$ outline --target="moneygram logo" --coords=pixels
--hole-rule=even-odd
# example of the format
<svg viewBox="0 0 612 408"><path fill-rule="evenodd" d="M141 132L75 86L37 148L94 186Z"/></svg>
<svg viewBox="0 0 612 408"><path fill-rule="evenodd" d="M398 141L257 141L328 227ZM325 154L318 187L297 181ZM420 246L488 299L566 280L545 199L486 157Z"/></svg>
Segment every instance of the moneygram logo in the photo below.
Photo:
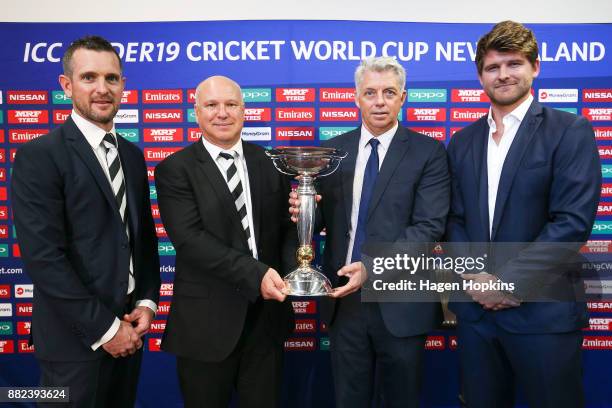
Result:
<svg viewBox="0 0 612 408"><path fill-rule="evenodd" d="M183 97L182 92L179 88L175 90L142 90L142 104L177 104L183 102Z"/></svg>
<svg viewBox="0 0 612 408"><path fill-rule="evenodd" d="M319 121L359 121L359 112L358 108L320 108L319 115Z"/></svg>
<svg viewBox="0 0 612 408"><path fill-rule="evenodd" d="M144 142L151 142L155 143L162 142L183 142L183 128L146 128L143 130L144 138Z"/></svg>
<svg viewBox="0 0 612 408"><path fill-rule="evenodd" d="M143 112L144 119L143 119L145 123L152 122L183 122L183 111L180 109L145 109Z"/></svg>
<svg viewBox="0 0 612 408"><path fill-rule="evenodd" d="M284 344L285 351L314 351L316 348L316 339L309 337L307 338L291 338L286 340Z"/></svg>
<svg viewBox="0 0 612 408"><path fill-rule="evenodd" d="M271 88L246 88L242 89L242 93L243 99L245 103L254 102L271 102L272 93Z"/></svg>
<svg viewBox="0 0 612 408"><path fill-rule="evenodd" d="M451 94L451 101L460 103L473 102L490 102L490 100L486 94L483 89L452 89Z"/></svg>
<svg viewBox="0 0 612 408"><path fill-rule="evenodd" d="M488 108L451 108L451 116L450 120L458 122L471 122L475 121L488 114L489 110Z"/></svg>
<svg viewBox="0 0 612 408"><path fill-rule="evenodd" d="M122 94L121 103L122 104L137 104L138 102L138 92L135 90L124 90Z"/></svg>
<svg viewBox="0 0 612 408"><path fill-rule="evenodd" d="M12 322L6 321L0 321L0 335L12 335L13 333L13 326Z"/></svg>
<svg viewBox="0 0 612 408"><path fill-rule="evenodd" d="M160 161L182 149L179 147L161 147L159 148L144 148L144 155L146 161Z"/></svg>
<svg viewBox="0 0 612 408"><path fill-rule="evenodd" d="M345 133L355 129L355 127L319 127L319 138L321 141L328 140Z"/></svg>
<svg viewBox="0 0 612 408"><path fill-rule="evenodd" d="M276 88L276 102L314 102L315 96L315 88Z"/></svg>
<svg viewBox="0 0 612 408"><path fill-rule="evenodd" d="M34 295L33 290L33 285L31 284L17 284L15 285L14 286L14 294L15 298L33 298Z"/></svg>
<svg viewBox="0 0 612 408"><path fill-rule="evenodd" d="M546 103L547 102L559 103L576 102L578 101L578 89L538 89L538 101Z"/></svg>
<svg viewBox="0 0 612 408"><path fill-rule="evenodd" d="M446 108L407 108L407 121L446 121Z"/></svg>
<svg viewBox="0 0 612 408"><path fill-rule="evenodd" d="M245 108L244 113L245 121L251 122L266 121L271 121L271 108Z"/></svg>
<svg viewBox="0 0 612 408"><path fill-rule="evenodd" d="M446 131L444 127L411 127L410 129L417 132L425 135L437 140L444 141L446 140Z"/></svg>
<svg viewBox="0 0 612 408"><path fill-rule="evenodd" d="M8 110L8 124L45 124L49 122L49 115L47 110Z"/></svg>
<svg viewBox="0 0 612 408"><path fill-rule="evenodd" d="M582 94L582 98L584 102L612 102L612 89L584 89Z"/></svg>
<svg viewBox="0 0 612 408"><path fill-rule="evenodd" d="M606 179L612 178L612 165L601 165L601 167L602 177Z"/></svg>
<svg viewBox="0 0 612 408"><path fill-rule="evenodd" d="M272 137L271 136L272 131L270 127L244 127L241 131L241 139L248 141L270 141Z"/></svg>
<svg viewBox="0 0 612 408"><path fill-rule="evenodd" d="M407 89L407 98L408 102L420 103L429 102L447 102L447 89L431 89L419 88L417 89Z"/></svg>
<svg viewBox="0 0 612 408"><path fill-rule="evenodd" d="M612 121L612 108L582 108L582 115L591 121Z"/></svg>
<svg viewBox="0 0 612 408"><path fill-rule="evenodd" d="M276 140L314 140L314 127L280 127L276 129Z"/></svg>
<svg viewBox="0 0 612 408"><path fill-rule="evenodd" d="M125 139L130 142L134 143L139 141L139 129L117 129L117 133Z"/></svg>
<svg viewBox="0 0 612 408"><path fill-rule="evenodd" d="M355 89L351 88L321 88L319 91L319 100L322 102L354 102L355 98Z"/></svg>
<svg viewBox="0 0 612 408"><path fill-rule="evenodd" d="M598 140L604 140L609 141L607 140L612 140L612 127L594 127L595 138Z"/></svg>
<svg viewBox="0 0 612 408"><path fill-rule="evenodd" d="M139 119L139 113L137 109L120 109L117 113L114 118L114 123L138 123Z"/></svg>
<svg viewBox="0 0 612 408"><path fill-rule="evenodd" d="M10 303L0 303L0 316L4 317L8 317L12 316L12 304Z"/></svg>
<svg viewBox="0 0 612 408"><path fill-rule="evenodd" d="M7 91L7 104L48 104L48 95L46 91Z"/></svg>
<svg viewBox="0 0 612 408"><path fill-rule="evenodd" d="M599 294L597 295L603 294L608 295L612 294L612 280L601 280L584 280L585 292L587 294Z"/></svg>
<svg viewBox="0 0 612 408"><path fill-rule="evenodd" d="M592 233L593 235L612 234L612 221L596 221L594 225L593 224Z"/></svg>
<svg viewBox="0 0 612 408"><path fill-rule="evenodd" d="M67 97L65 93L62 91L52 91L52 103L55 104L72 104L72 102L71 98Z"/></svg>
<svg viewBox="0 0 612 408"><path fill-rule="evenodd" d="M56 124L60 124L65 122L71 113L71 110L53 110L53 123Z"/></svg>
<svg viewBox="0 0 612 408"><path fill-rule="evenodd" d="M277 121L314 121L315 117L314 108L277 108L275 111L275 117Z"/></svg>
<svg viewBox="0 0 612 408"><path fill-rule="evenodd" d="M14 130L9 130L9 142L17 144L18 143L25 143L36 138L48 133L48 130L44 129L19 130Z"/></svg>

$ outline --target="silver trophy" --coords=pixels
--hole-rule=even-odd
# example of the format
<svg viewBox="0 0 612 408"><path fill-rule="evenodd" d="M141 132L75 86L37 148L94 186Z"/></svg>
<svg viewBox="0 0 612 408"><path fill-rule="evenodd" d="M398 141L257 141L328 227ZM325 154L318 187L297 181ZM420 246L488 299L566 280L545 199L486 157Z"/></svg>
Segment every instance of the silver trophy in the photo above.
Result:
<svg viewBox="0 0 612 408"><path fill-rule="evenodd" d="M296 253L298 267L284 278L287 288L286 294L296 296L328 296L332 291L331 283L326 276L310 265L314 257L314 252L311 246L314 228L314 222L316 206L314 181L316 177L323 177L331 174L336 171L341 161L348 154L337 149L310 146L308 147L281 147L266 151L267 155L272 159L275 166L281 173L293 176L300 176L297 191L300 202L300 209L297 225L298 230L299 246Z"/></svg>

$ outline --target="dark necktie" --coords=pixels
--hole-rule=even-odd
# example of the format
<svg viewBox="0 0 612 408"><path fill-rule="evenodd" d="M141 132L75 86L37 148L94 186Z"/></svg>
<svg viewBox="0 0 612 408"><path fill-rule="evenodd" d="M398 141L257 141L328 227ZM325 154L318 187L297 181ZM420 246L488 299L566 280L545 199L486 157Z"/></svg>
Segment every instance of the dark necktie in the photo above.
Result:
<svg viewBox="0 0 612 408"><path fill-rule="evenodd" d="M127 221L127 206L125 181L121 166L120 158L118 152L116 141L112 134L108 133L103 138L102 144L106 152L106 160L109 172L113 193L119 209L119 213L125 227L126 234L129 240L129 231ZM129 271L131 284L127 287L129 288L134 286L133 261L130 255L130 264Z"/></svg>
<svg viewBox="0 0 612 408"><path fill-rule="evenodd" d="M375 137L368 142L371 147L371 152L365 168L361 194L357 224L351 258L351 262L361 261L361 247L365 241L367 221L368 209L378 174L379 168L379 160L377 148L380 143Z"/></svg>
<svg viewBox="0 0 612 408"><path fill-rule="evenodd" d="M247 238L249 250L253 253L251 242L251 236L248 219L246 196L236 166L234 155L224 152L219 153L219 157L225 159L226 179L230 191L234 199L236 209L242 226Z"/></svg>

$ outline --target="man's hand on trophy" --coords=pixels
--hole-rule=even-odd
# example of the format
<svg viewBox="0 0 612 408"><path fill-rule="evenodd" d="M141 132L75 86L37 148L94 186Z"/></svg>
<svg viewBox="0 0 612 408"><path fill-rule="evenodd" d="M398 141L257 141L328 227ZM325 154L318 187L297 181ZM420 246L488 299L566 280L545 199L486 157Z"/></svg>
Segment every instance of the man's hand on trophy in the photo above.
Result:
<svg viewBox="0 0 612 408"><path fill-rule="evenodd" d="M346 276L350 279L344 286L336 287L330 295L330 297L336 298L340 298L350 294L360 289L367 278L367 274L364 266L362 262L354 262L350 264L343 266L337 273L338 276Z"/></svg>
<svg viewBox="0 0 612 408"><path fill-rule="evenodd" d="M261 294L264 299L273 299L283 303L286 297L285 291L287 290L285 283L276 270L269 268L265 274L261 282L260 289Z"/></svg>
<svg viewBox="0 0 612 408"><path fill-rule="evenodd" d="M295 190L292 190L289 195L289 212L291 215L291 219L294 223L298 223L298 219L300 204L299 196ZM315 197L317 203L321 201L322 196L317 194Z"/></svg>

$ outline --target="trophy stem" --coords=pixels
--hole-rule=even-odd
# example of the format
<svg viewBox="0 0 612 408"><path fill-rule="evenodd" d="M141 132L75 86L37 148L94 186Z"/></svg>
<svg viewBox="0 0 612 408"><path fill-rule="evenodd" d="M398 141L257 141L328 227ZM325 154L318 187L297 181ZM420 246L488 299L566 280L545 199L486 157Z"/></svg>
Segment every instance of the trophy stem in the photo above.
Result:
<svg viewBox="0 0 612 408"><path fill-rule="evenodd" d="M298 232L299 246L297 255L299 266L305 268L309 266L314 257L311 246L314 228L314 223L316 207L316 200L315 202L316 191L314 187L314 178L311 176L304 175L300 178L297 190L300 202L300 210L297 224Z"/></svg>

